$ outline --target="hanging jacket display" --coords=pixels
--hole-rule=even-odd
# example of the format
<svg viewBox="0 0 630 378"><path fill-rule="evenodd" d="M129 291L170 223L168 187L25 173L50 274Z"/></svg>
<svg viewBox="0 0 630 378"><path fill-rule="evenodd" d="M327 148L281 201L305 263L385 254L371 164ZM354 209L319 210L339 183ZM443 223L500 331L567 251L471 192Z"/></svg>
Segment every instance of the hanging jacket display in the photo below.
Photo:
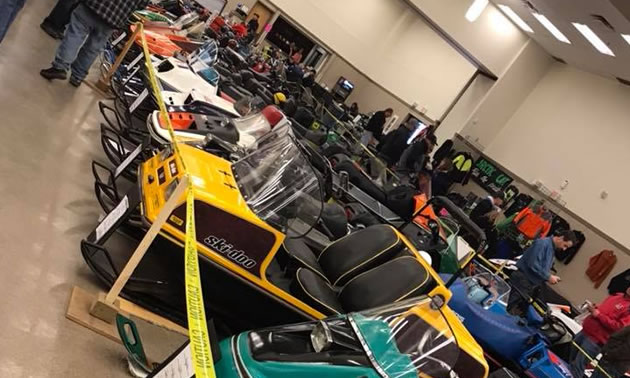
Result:
<svg viewBox="0 0 630 378"><path fill-rule="evenodd" d="M626 291L630 285L630 269L629 269L615 276L611 279L607 288L610 295L618 293L622 293Z"/></svg>
<svg viewBox="0 0 630 378"><path fill-rule="evenodd" d="M463 185L467 185L470 174L473 162L471 155L467 152L460 152L455 155L453 162L453 168L452 172L453 176L453 182L459 183Z"/></svg>
<svg viewBox="0 0 630 378"><path fill-rule="evenodd" d="M566 265L570 263L585 242L585 235L579 231L573 230L577 240L577 243L571 247L563 251L556 251L555 254L556 258L561 261ZM553 231L553 225L552 228ZM568 229L563 229L566 230Z"/></svg>
<svg viewBox="0 0 630 378"><path fill-rule="evenodd" d="M613 251L609 250L604 250L599 253L591 257L589 260L588 269L587 267L586 274L590 280L595 283L594 287L598 288L612 270L618 260Z"/></svg>
<svg viewBox="0 0 630 378"><path fill-rule="evenodd" d="M553 217L551 225L550 234L553 235L557 234L557 232L565 230L571 230L570 225L565 219L558 215L552 212Z"/></svg>
<svg viewBox="0 0 630 378"><path fill-rule="evenodd" d="M533 209L529 207L524 209L515 217L513 222L516 226L517 230L527 238L531 240L544 237L548 234L551 227L551 214L545 210L543 206L537 206Z"/></svg>

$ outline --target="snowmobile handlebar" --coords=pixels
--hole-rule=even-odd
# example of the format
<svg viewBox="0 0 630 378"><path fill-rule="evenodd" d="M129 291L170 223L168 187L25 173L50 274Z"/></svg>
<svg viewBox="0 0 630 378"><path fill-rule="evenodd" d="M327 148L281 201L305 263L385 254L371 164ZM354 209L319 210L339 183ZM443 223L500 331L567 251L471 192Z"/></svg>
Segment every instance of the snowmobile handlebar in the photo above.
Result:
<svg viewBox="0 0 630 378"><path fill-rule="evenodd" d="M485 232L466 215L463 210L456 205L446 197L442 196L431 197L427 204L435 204L440 205L448 211L450 216L452 217L466 230L481 244L485 244L486 238Z"/></svg>

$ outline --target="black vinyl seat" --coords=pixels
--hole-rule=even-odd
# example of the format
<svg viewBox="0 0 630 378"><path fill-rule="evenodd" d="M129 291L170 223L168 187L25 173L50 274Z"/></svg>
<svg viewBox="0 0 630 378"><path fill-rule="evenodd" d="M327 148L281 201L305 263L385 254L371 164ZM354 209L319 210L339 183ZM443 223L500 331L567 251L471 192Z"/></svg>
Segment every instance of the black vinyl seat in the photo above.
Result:
<svg viewBox="0 0 630 378"><path fill-rule="evenodd" d="M409 256L400 256L355 277L344 286L338 296L346 312L362 310L400 301L406 299L415 297L428 292L435 286L435 282L429 273L415 257Z"/></svg>
<svg viewBox="0 0 630 378"><path fill-rule="evenodd" d="M287 256L286 273L293 277L290 286L290 292L298 298L326 315L366 309L420 295L429 291L436 285L429 273L413 254L409 251L393 228L387 225L376 225L346 236L328 246L317 257L304 242L298 239L285 241L283 245Z"/></svg>
<svg viewBox="0 0 630 378"><path fill-rule="evenodd" d="M331 244L321 252L317 261L333 286L342 286L359 274L389 260L404 247L404 243L390 225L377 225L356 232L346 236Z"/></svg>
<svg viewBox="0 0 630 378"><path fill-rule="evenodd" d="M338 162L334 167L335 172L346 172L351 183L379 202L385 204L387 203L387 194L377 185L358 168L355 165L353 161L347 160Z"/></svg>

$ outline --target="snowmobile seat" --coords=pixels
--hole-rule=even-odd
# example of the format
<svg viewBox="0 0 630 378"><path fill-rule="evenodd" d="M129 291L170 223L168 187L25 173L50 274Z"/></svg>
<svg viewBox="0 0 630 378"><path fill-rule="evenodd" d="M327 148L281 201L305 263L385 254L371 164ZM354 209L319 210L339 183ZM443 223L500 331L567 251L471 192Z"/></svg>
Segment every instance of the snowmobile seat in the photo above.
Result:
<svg viewBox="0 0 630 378"><path fill-rule="evenodd" d="M350 280L340 291L338 298L346 312L363 310L380 306L419 296L428 292L435 287L436 283L430 274L416 258L411 256L399 256Z"/></svg>
<svg viewBox="0 0 630 378"><path fill-rule="evenodd" d="M305 268L315 273L325 280L327 279L319 264L315 255L308 245L301 239L292 239L286 238L283 243L282 246L288 260L282 265L286 266L285 270L287 276L294 277L298 269Z"/></svg>
<svg viewBox="0 0 630 378"><path fill-rule="evenodd" d="M384 204L387 204L387 194L358 168L355 165L353 161L339 161L334 167L335 171L339 172L343 171L348 173L349 181L377 201Z"/></svg>
<svg viewBox="0 0 630 378"><path fill-rule="evenodd" d="M345 313L337 298L337 293L329 283L323 278L311 270L303 268L299 268L296 274L296 277L291 284L291 291L295 296L322 313L328 315Z"/></svg>
<svg viewBox="0 0 630 378"><path fill-rule="evenodd" d="M391 259L396 253L400 252L404 244L392 227L388 225L379 225L355 232L342 238L331 244L322 251L318 258L318 262L329 281L334 286L342 286L358 275Z"/></svg>
<svg viewBox="0 0 630 378"><path fill-rule="evenodd" d="M295 280L291 284L291 291L299 298L324 314L331 315L356 311L364 310L426 294L435 287L436 283L429 273L415 257L402 255L355 277L338 291L317 273L305 268L298 269Z"/></svg>
<svg viewBox="0 0 630 378"><path fill-rule="evenodd" d="M293 97L289 97L283 106L283 111L288 118L293 117L293 116L297 110L297 105L295 100Z"/></svg>

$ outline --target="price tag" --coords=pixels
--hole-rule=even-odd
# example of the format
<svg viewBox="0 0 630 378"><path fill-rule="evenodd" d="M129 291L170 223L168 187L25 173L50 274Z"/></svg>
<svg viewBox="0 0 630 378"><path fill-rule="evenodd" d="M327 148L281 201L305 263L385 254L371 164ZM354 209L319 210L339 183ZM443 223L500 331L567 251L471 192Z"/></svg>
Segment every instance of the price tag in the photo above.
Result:
<svg viewBox="0 0 630 378"><path fill-rule="evenodd" d="M95 242L98 243L101 239L120 219L126 212L129 208L129 200L126 195L117 206L104 218L96 229L95 232L96 239Z"/></svg>
<svg viewBox="0 0 630 378"><path fill-rule="evenodd" d="M130 164L141 152L143 147L142 144L136 147L124 160L115 170L114 175L115 178L119 176Z"/></svg>

